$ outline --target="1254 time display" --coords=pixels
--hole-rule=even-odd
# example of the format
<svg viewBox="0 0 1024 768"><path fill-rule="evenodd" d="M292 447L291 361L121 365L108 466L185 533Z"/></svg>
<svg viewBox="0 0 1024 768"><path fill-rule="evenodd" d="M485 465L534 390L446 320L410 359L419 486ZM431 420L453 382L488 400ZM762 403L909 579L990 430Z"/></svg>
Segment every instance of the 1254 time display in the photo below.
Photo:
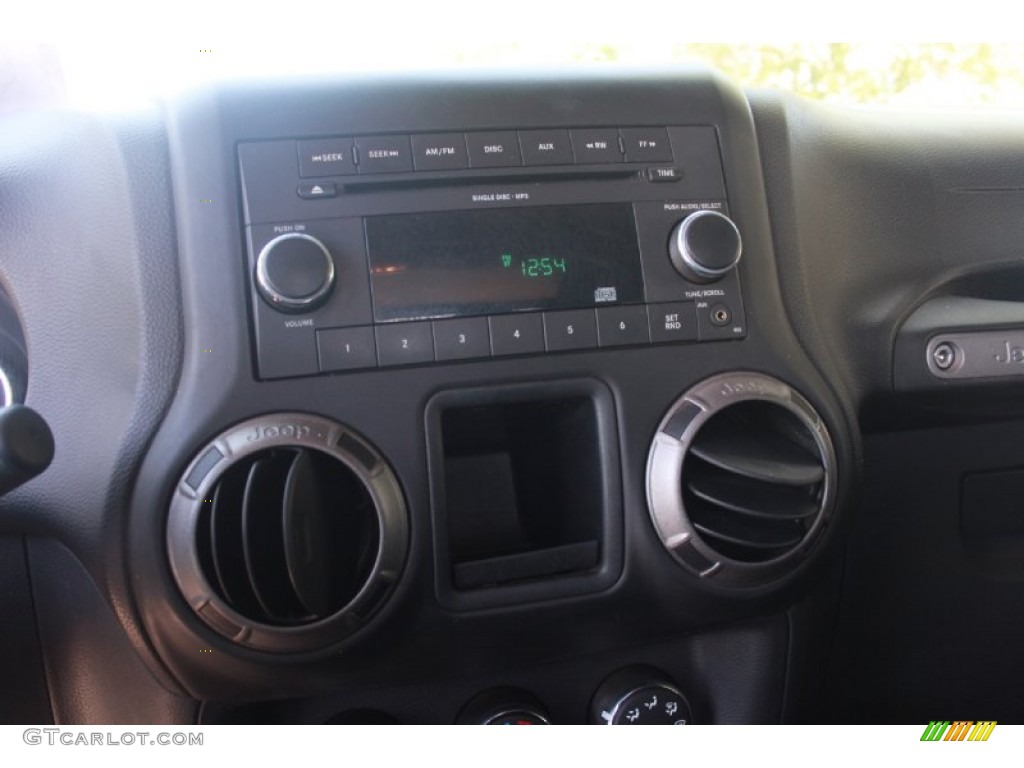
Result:
<svg viewBox="0 0 1024 768"><path fill-rule="evenodd" d="M520 273L529 278L537 278L548 277L559 274L567 273L567 264L565 258L545 257L538 258L524 258L519 260ZM513 268L515 260L511 254L506 253L501 256L502 266L507 269Z"/></svg>

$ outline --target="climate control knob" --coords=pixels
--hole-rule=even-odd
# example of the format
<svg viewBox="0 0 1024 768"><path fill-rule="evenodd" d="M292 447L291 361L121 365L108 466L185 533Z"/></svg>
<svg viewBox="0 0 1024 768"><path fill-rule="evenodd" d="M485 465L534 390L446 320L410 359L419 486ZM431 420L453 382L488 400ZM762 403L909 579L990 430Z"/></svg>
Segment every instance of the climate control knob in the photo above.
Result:
<svg viewBox="0 0 1024 768"><path fill-rule="evenodd" d="M470 701L459 714L456 724L499 725L547 725L552 723L544 706L535 696L524 690L513 688L498 688L483 692Z"/></svg>
<svg viewBox="0 0 1024 768"><path fill-rule="evenodd" d="M690 215L677 224L670 235L669 250L670 258L675 269L684 277L694 282L703 283L713 282L721 278L737 265L742 255L742 240L739 230L730 218L719 212L710 210L701 210Z"/></svg>
<svg viewBox="0 0 1024 768"><path fill-rule="evenodd" d="M684 725L692 723L692 714L686 698L664 673L652 667L644 666L635 666L619 670L608 677L600 686L594 696L591 706L591 722L595 724L620 725Z"/></svg>
<svg viewBox="0 0 1024 768"><path fill-rule="evenodd" d="M332 256L323 243L310 235L294 232L278 236L266 244L261 251L256 261L256 284L261 295L273 308L283 312L295 313L311 311L321 305L329 296L335 281L335 270Z"/></svg>

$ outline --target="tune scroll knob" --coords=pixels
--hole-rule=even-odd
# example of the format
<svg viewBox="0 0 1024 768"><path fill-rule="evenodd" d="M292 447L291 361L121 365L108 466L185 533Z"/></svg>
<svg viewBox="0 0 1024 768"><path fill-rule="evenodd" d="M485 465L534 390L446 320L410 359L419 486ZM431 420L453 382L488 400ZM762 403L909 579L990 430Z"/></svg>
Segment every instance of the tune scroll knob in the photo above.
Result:
<svg viewBox="0 0 1024 768"><path fill-rule="evenodd" d="M670 258L675 269L684 277L694 282L707 283L720 279L738 264L742 254L742 238L734 222L727 216L717 211L701 210L690 215L677 224L670 235L669 250Z"/></svg>
<svg viewBox="0 0 1024 768"><path fill-rule="evenodd" d="M335 270L333 258L324 244L316 238L307 234L293 232L278 236L264 246L256 260L256 285L261 295L273 309L289 313L308 312L323 304L329 296L335 282Z"/></svg>

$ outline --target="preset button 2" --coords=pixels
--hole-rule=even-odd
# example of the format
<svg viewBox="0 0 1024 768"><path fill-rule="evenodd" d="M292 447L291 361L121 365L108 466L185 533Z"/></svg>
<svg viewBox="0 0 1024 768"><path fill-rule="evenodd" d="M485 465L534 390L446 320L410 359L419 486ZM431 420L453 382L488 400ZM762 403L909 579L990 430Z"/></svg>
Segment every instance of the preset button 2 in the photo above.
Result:
<svg viewBox="0 0 1024 768"><path fill-rule="evenodd" d="M434 350L431 322L413 322L379 325L375 327L377 350L380 365L385 366L403 365L430 362L434 362Z"/></svg>

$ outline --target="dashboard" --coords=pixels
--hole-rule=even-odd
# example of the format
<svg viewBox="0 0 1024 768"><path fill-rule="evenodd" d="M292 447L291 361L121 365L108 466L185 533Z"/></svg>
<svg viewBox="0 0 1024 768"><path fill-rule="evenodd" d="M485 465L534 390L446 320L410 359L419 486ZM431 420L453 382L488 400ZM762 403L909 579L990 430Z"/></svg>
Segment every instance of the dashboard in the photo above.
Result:
<svg viewBox="0 0 1024 768"><path fill-rule="evenodd" d="M746 93L709 71L352 78L209 86L129 117L24 115L0 123L0 273L9 299L17 388L53 430L53 465L0 502L6 657L15 684L0 713L9 722L326 723L780 723L935 718L930 707L985 703L1009 720L1024 702L995 681L1016 669L1021 532L1011 500L1022 481L1017 382L1021 232L1018 118L912 118L820 108L774 93ZM993 660L940 686L931 674L984 637Z"/></svg>

